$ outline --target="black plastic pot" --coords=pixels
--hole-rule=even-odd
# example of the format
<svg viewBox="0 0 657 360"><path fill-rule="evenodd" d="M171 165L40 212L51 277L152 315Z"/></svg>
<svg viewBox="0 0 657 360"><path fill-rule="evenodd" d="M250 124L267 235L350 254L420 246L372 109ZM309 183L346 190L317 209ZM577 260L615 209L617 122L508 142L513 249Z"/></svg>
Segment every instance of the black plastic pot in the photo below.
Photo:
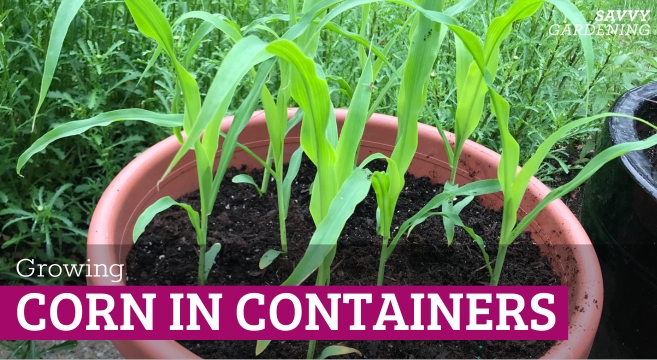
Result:
<svg viewBox="0 0 657 360"><path fill-rule="evenodd" d="M582 208L581 221L595 247L601 265L605 290L603 311L600 326L592 349L591 358L657 358L657 171L646 152L636 151L625 155L604 166L586 184ZM657 124L657 83L651 83L627 92L616 101L610 112L632 115ZM597 152L616 144L640 140L639 134L646 131L649 127L631 119L620 117L610 117L597 137Z"/></svg>

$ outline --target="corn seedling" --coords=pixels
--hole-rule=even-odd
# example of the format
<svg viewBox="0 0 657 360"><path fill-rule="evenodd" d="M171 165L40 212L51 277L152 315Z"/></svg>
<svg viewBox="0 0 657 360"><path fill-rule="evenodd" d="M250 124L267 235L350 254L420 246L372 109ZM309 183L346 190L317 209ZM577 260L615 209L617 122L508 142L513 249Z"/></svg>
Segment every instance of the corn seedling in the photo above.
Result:
<svg viewBox="0 0 657 360"><path fill-rule="evenodd" d="M493 114L497 117L502 136L503 153L498 170L498 176L504 197L504 203L502 225L498 250L490 284L498 285L508 247L531 223L548 204L560 198L576 188L593 175L604 165L610 161L631 151L643 150L657 145L657 134L644 140L635 142L618 144L606 149L592 158L577 175L573 180L553 190L533 209L517 223L517 215L521 201L529 185L530 180L536 173L551 149L562 137L567 135L570 131L599 119L611 116L619 116L628 117L641 122L655 129L656 127L642 119L621 114L605 113L573 121L555 132L542 143L536 152L524 165L521 170L517 173L519 153L520 149L516 140L508 131L509 104L503 97L495 92L491 91L491 105L493 109Z"/></svg>
<svg viewBox="0 0 657 360"><path fill-rule="evenodd" d="M404 186L404 175L408 169L417 149L419 116L426 102L428 85L440 48L449 28L460 29L456 22L450 18L444 19L434 16L443 6L442 1L428 0L421 0L418 5L427 10L419 12L413 24L410 37L411 41L407 59L405 63L398 96L398 103L397 114L399 121L397 140L391 157L386 158L388 165L385 172L374 172L372 184L376 194L378 207L377 216L377 230L382 237L382 248L377 280L377 285L382 285L385 266L387 260L394 246L391 242L391 226L397 201ZM474 1L463 1L444 11L447 16L454 15L471 7Z"/></svg>
<svg viewBox="0 0 657 360"><path fill-rule="evenodd" d="M36 141L21 157L17 166L17 172L25 165L29 158L57 139L82 133L92 127L105 126L117 121L141 120L172 128L182 145L162 178L166 177L185 153L193 149L196 157L201 199L201 213L186 204L180 203L169 197L162 198L147 208L137 221L132 235L135 241L156 214L174 205L182 208L186 211L195 230L200 251L199 258L198 284L204 284L220 245L215 243L210 250L206 249L208 219L233 152L236 146L255 156L250 150L237 142L237 138L255 109L260 96L266 113L273 146L274 160L277 170L273 170L265 161L259 160L267 170L286 185L278 188L288 190L280 199L289 199L289 185L296 171L288 171L288 177L282 177L282 140L295 121L287 122L287 104L290 97L298 102L305 114L302 126L302 148L318 167L319 180L314 190L312 210L317 225L322 224L319 234L326 233L335 241L344 223L355 207L365 196L370 185L368 172L353 165L368 110L371 88L363 85L354 94L355 101L346 124L360 122L360 130L338 141L336 124L324 74L305 52L315 52L319 31L324 27L341 30L327 21L318 22L315 18L340 1L307 2L308 11L280 38L268 44L254 36L243 37L237 28L227 19L202 12L187 12L174 23L174 27L187 18L198 18L206 21L196 33L182 62L177 59L173 39L173 31L163 13L152 0L126 0L128 8L140 32L156 41L158 47L148 65L152 66L159 55L166 54L175 68L177 79L171 116L138 109L119 110L102 114L91 119L74 121L57 127ZM200 98L200 91L193 76L187 70L191 56L203 37L213 26L228 35L234 44L219 67L203 103ZM255 77L249 94L237 111L227 134L220 132L220 126L237 87L248 72ZM290 82L280 84L285 91L276 104L264 84L274 64L273 55L281 58L281 73L289 72L282 78ZM356 350L334 345L323 352L322 357L353 352ZM217 172L213 176L212 171L221 135L224 139ZM361 83L372 83L372 65L369 61ZM182 116L176 113L179 96L185 106ZM301 151L296 151L292 161L300 162ZM328 284L328 271L323 271L322 283ZM336 148L338 153L344 154L339 162L335 162ZM360 44L369 45L367 41L352 35ZM261 352L267 342L259 342L258 347ZM348 200L333 204L335 198ZM252 69L259 64L257 73ZM298 119L304 114L299 110Z"/></svg>
<svg viewBox="0 0 657 360"><path fill-rule="evenodd" d="M556 131L541 144L536 152L518 173L520 148L508 129L510 107L508 103L492 86L498 67L498 50L503 40L510 35L513 22L532 16L546 1L540 0L522 0L514 3L504 15L493 20L488 30L483 48L470 31L455 28L457 57L457 109L455 119L455 144L452 150L442 129L438 128L444 142L452 172L444 192L436 196L419 212L403 224L393 243L405 232L409 233L417 225L430 216L439 215L443 217L448 243L452 240L455 225L460 226L474 238L482 251L491 279L491 285L498 284L508 246L517 238L547 205L580 185L607 162L630 151L645 149L655 145L657 138L653 137L638 142L617 145L602 152L588 163L572 181L552 191L528 214L516 225L518 209L531 179L538 171L543 161L555 143L573 130L595 120L615 114L603 114L574 121ZM459 188L455 183L458 160L464 144L478 125L481 117L486 93L490 93L491 112L497 118L502 140L502 156L498 170L498 183L486 182L475 182ZM472 200L475 192L481 195L495 191L501 189L504 197L503 218L497 256L495 260L495 269L491 268L488 255L480 237L462 223L458 217L459 212ZM548 0L575 24L585 24L585 19L570 1ZM590 37L580 36L587 63L587 73L589 80L593 67L593 54ZM458 196L467 196L455 206L452 201ZM442 205L443 212L431 212ZM472 193L463 191L472 188Z"/></svg>

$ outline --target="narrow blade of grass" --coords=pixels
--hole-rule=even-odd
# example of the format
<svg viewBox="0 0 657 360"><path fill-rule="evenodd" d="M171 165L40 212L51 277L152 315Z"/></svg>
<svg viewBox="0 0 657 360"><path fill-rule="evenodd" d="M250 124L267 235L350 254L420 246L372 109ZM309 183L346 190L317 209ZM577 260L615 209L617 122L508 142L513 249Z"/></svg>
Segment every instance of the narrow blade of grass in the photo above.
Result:
<svg viewBox="0 0 657 360"><path fill-rule="evenodd" d="M84 2L84 0L62 0L59 6L53 23L46 56L39 95L39 100L34 115L32 125L32 130L34 130L37 115L44 101L53 79L54 74L61 52L62 46L70 25Z"/></svg>

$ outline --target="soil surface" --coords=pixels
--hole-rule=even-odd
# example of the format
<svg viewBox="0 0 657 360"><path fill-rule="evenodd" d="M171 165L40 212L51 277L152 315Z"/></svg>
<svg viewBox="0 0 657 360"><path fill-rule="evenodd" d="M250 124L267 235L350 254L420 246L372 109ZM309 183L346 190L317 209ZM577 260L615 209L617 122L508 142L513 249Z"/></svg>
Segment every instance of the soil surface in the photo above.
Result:
<svg viewBox="0 0 657 360"><path fill-rule="evenodd" d="M228 171L210 219L208 246L218 241L223 245L208 278L208 285L278 285L284 281L302 257L315 227L308 209L310 195L308 191L315 174L313 165L305 159L293 187L287 221L288 257L276 259L266 270L259 270L258 263L261 255L269 249L280 249L279 231L275 183L271 181L268 191L260 198L254 186L231 183L232 177L245 171L234 169ZM464 231L457 227L453 245L447 246L441 219L434 216L415 228L409 238L402 238L386 266L385 285L485 285L490 280L480 249ZM128 285L196 285L198 253L194 231L184 210L173 207L155 217L128 256L127 275ZM336 342L320 341L317 345L317 355L324 347L337 343L359 349L365 358L539 358L553 345L554 341L353 341ZM375 230L376 197L371 189L368 197L358 206L342 232L331 274L331 285L375 285L381 244ZM527 234L522 234L508 249L500 285L560 285L560 280ZM399 199L392 231L442 190L442 186L433 185L428 177L418 178L406 174L406 186ZM474 200L461 214L462 220L484 239L491 260L495 258L502 214L486 209ZM255 341L180 341L182 345L202 358L255 358ZM305 358L307 349L306 341L273 341L260 358ZM179 199L199 209L199 196L196 192ZM257 182L262 178L262 171L257 170L250 173ZM383 169L383 163L373 161L370 170ZM312 275L304 284L313 285L315 280Z"/></svg>
<svg viewBox="0 0 657 360"><path fill-rule="evenodd" d="M637 126L637 133L639 140L644 140L655 134L657 132L652 128L645 126ZM643 150L644 153L648 158L653 167L657 167L657 146L654 146L647 149Z"/></svg>
<svg viewBox="0 0 657 360"><path fill-rule="evenodd" d="M653 125L657 123L657 97L652 99L648 99L637 111L634 115L643 119L653 124ZM643 140L655 134L657 132L653 128L641 123L636 123L637 134L639 139ZM644 154L647 156L653 167L657 167L657 146L653 146L653 147L643 150Z"/></svg>

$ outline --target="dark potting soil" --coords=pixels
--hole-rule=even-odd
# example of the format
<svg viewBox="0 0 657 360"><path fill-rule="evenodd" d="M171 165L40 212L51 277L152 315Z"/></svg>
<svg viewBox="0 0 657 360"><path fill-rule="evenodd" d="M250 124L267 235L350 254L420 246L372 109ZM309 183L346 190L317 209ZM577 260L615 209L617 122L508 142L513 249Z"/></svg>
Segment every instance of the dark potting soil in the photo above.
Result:
<svg viewBox="0 0 657 360"><path fill-rule="evenodd" d="M231 183L232 177L245 171L229 170L222 185L213 213L210 218L208 246L219 241L223 246L208 277L207 285L278 285L285 280L302 257L315 228L308 209L310 198L308 190L316 172L312 164L305 159L293 187L287 222L289 256L279 258L263 271L258 268L260 256L269 249L280 249L279 231L275 182L271 182L267 193L260 198L252 185ZM441 219L434 217L415 228L410 237L401 239L387 264L384 285L486 285L489 278L481 252L471 238L457 227L453 245L447 246ZM128 256L127 277L129 285L196 285L198 253L194 231L184 210L172 208L155 217ZM553 341L320 341L317 345L317 354L328 345L339 344L359 349L365 358L539 358L553 345ZM369 196L358 206L342 232L331 274L331 285L376 285L381 242L375 231L376 198L371 190ZM560 280L527 234L523 234L509 247L500 285L560 285ZM428 177L418 178L406 174L406 186L399 199L393 229L416 212L441 190L441 186L433 185ZM464 222L483 238L491 258L495 257L502 214L490 210L473 201L461 215ZM203 358L255 358L255 341L180 341L183 346ZM273 341L259 358L306 358L307 341ZM196 191L180 199L198 209L200 196ZM254 179L262 179L262 170L250 172ZM383 169L383 163L371 163L370 170ZM312 275L304 284L313 285L315 280Z"/></svg>
<svg viewBox="0 0 657 360"><path fill-rule="evenodd" d="M641 126L641 127L637 125L637 129L638 137L641 141L655 134L656 132L654 129L646 126ZM643 150L644 153L648 158L653 167L657 167L657 146L653 146L653 147Z"/></svg>
<svg viewBox="0 0 657 360"><path fill-rule="evenodd" d="M653 125L657 124L657 97L652 99L647 99L636 112L634 115L643 119L653 124ZM656 132L653 128L641 123L636 123L637 134L639 139L643 140L655 134ZM643 150L644 153L648 158L653 167L657 168L657 146L653 146L653 147Z"/></svg>

